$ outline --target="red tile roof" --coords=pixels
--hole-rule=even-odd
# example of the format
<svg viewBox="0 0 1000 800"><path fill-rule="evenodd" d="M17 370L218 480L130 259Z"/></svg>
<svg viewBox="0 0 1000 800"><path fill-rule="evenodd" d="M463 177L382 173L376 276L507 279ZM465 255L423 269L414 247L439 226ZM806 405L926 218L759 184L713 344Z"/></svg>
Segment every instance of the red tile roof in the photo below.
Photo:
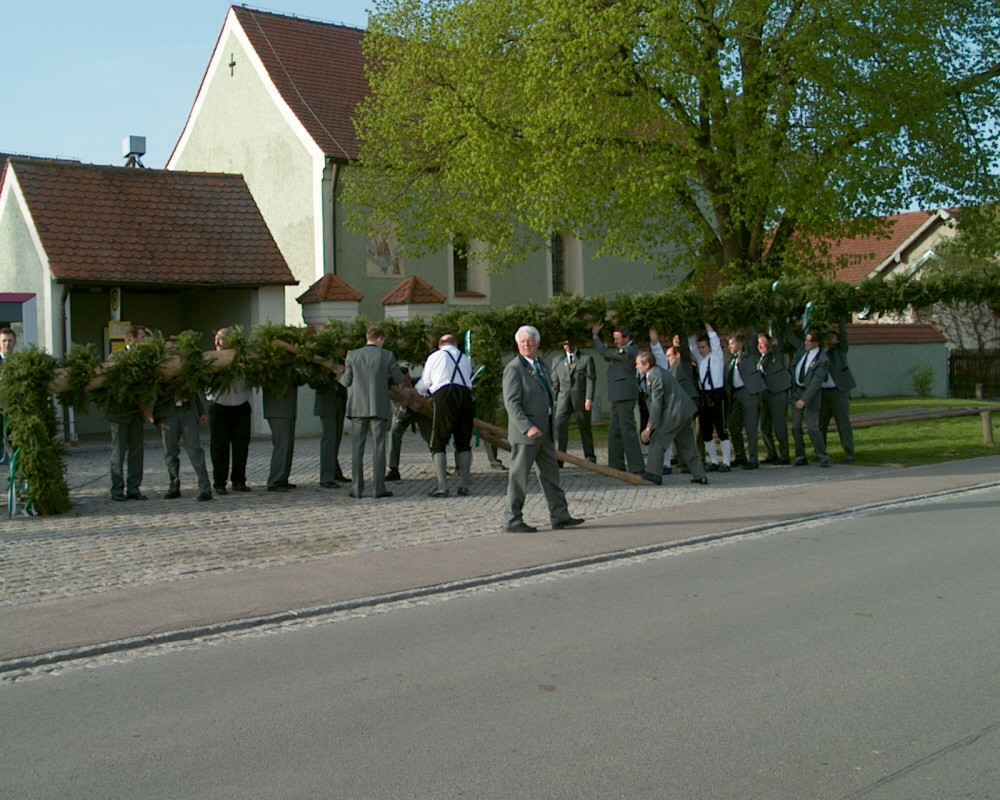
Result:
<svg viewBox="0 0 1000 800"><path fill-rule="evenodd" d="M832 246L827 260L831 263L843 258L849 259L849 265L837 269L835 276L837 280L858 284L902 246L926 223L938 212L917 211L886 217L887 228L878 234L865 235L839 241Z"/></svg>
<svg viewBox="0 0 1000 800"><path fill-rule="evenodd" d="M100 284L212 285L248 286L297 284L241 176L138 169L11 158L8 165L19 184L55 279L64 282Z"/></svg>
<svg viewBox="0 0 1000 800"><path fill-rule="evenodd" d="M856 323L847 325L848 340L850 345L913 344L947 343L948 339L937 327L929 323L897 324Z"/></svg>
<svg viewBox="0 0 1000 800"><path fill-rule="evenodd" d="M424 280L416 276L411 276L400 283L380 301L382 305L426 304L439 304L444 302L446 298L431 285Z"/></svg>
<svg viewBox="0 0 1000 800"><path fill-rule="evenodd" d="M351 287L341 277L331 274L327 274L311 286L307 291L297 298L297 302L303 305L319 303L325 301L361 301L364 296Z"/></svg>
<svg viewBox="0 0 1000 800"><path fill-rule="evenodd" d="M341 162L358 158L358 143L352 121L357 107L369 94L361 43L365 31L344 26L281 15L233 5L232 10L278 91L301 123L328 157Z"/></svg>

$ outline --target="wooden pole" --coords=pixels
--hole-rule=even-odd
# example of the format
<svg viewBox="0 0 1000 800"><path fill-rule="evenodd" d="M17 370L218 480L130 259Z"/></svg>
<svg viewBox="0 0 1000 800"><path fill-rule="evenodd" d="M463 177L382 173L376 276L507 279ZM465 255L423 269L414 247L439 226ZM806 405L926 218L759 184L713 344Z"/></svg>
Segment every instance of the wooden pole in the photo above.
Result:
<svg viewBox="0 0 1000 800"><path fill-rule="evenodd" d="M641 476L599 465L574 455L557 450L557 459L599 474L639 486L645 481ZM507 430L478 419L474 419L474 426L488 442L507 451L511 449ZM397 387L391 387L391 396L397 403L415 405L423 415L433 416L433 405L431 401L414 393L405 399ZM203 352L203 359L216 371L229 367L235 355L235 351L230 349ZM160 368L161 380L168 381L180 374L182 367L181 357L174 355L165 359ZM50 393L58 394L69 390L69 375L67 370L60 368L50 386ZM114 367L114 362L105 362L96 368L94 377L88 384L87 389L99 388L105 382L104 373ZM312 362L334 373L344 372L344 366L315 355ZM273 343L278 347L297 356L301 348L277 338ZM149 418L151 412L143 407L142 412Z"/></svg>

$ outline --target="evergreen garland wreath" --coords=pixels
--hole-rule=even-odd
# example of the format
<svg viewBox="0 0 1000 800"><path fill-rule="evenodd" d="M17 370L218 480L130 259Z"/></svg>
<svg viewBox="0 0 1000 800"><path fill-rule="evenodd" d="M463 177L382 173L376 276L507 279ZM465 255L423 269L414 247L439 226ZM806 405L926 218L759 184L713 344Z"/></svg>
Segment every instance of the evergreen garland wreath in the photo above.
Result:
<svg viewBox="0 0 1000 800"><path fill-rule="evenodd" d="M70 509L69 491L65 481L65 447L58 439L58 428L54 406L48 391L58 365L54 358L33 346L8 356L0 373L0 390L8 426L7 435L14 450L20 449L18 460L18 479L26 482L38 513L42 515L62 514Z"/></svg>

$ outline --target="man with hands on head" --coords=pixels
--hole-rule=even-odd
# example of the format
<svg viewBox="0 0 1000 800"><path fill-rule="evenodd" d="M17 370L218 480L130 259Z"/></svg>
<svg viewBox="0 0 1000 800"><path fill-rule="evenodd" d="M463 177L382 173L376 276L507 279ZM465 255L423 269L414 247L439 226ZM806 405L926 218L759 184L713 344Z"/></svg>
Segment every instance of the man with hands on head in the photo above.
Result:
<svg viewBox="0 0 1000 800"><path fill-rule="evenodd" d="M634 369L634 360L640 351L632 340L629 330L623 327L616 327L613 332L614 347L610 348L599 338L604 323L598 323L592 327L592 341L594 349L608 364L608 398L611 404L611 411L608 434L609 466L621 471L627 470L635 474L641 474L645 466L635 425L635 410L639 395L639 385Z"/></svg>

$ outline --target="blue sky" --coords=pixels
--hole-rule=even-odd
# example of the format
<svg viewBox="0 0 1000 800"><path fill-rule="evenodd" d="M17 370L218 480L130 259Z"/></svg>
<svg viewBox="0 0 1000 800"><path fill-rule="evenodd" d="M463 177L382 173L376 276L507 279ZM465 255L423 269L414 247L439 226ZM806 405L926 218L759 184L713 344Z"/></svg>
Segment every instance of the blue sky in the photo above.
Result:
<svg viewBox="0 0 1000 800"><path fill-rule="evenodd" d="M147 136L146 167L163 168L181 132L230 5L226 0L132 0L50 0L44 1L0 0L0 26L4 32L0 52L0 152L75 158L88 163L124 165L120 143L128 135ZM375 0L272 0L284 4L256 8L363 28Z"/></svg>

